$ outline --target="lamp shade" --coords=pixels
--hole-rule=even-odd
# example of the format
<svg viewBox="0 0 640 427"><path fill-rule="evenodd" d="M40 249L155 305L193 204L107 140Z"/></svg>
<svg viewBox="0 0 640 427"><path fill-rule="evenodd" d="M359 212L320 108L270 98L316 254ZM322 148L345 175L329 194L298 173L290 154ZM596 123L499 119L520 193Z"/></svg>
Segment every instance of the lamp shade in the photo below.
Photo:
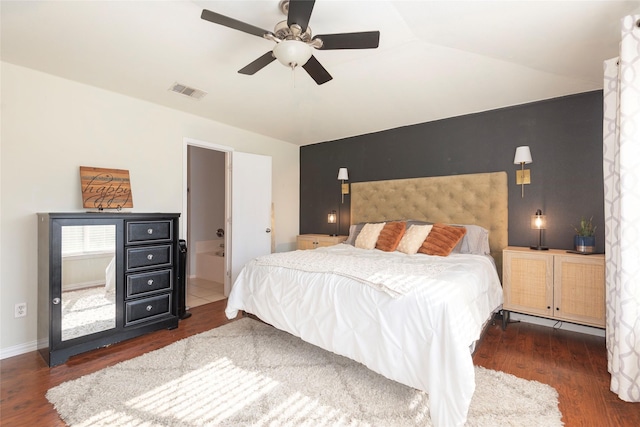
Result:
<svg viewBox="0 0 640 427"><path fill-rule="evenodd" d="M337 223L337 215L335 210L332 210L328 215L327 223L333 224Z"/></svg>
<svg viewBox="0 0 640 427"><path fill-rule="evenodd" d="M546 216L542 214L542 210L538 209L535 214L531 216L531 228L534 229L541 230L546 229L547 225L546 220Z"/></svg>
<svg viewBox="0 0 640 427"><path fill-rule="evenodd" d="M337 179L340 180L348 180L348 172L347 168L339 168L338 176Z"/></svg>
<svg viewBox="0 0 640 427"><path fill-rule="evenodd" d="M532 163L532 159L530 150L529 146L520 146L518 147L517 147L514 159L514 164L519 164L523 163L527 164Z"/></svg>
<svg viewBox="0 0 640 427"><path fill-rule="evenodd" d="M284 65L294 68L297 66L304 66L312 55L312 47L302 41L294 40L284 40L276 45L273 50L273 55Z"/></svg>

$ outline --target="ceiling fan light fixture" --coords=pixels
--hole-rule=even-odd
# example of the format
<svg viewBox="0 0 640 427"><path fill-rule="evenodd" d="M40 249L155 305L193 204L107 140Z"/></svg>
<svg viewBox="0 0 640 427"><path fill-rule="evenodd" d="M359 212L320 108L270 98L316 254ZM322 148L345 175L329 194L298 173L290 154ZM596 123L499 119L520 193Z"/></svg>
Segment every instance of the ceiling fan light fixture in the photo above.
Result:
<svg viewBox="0 0 640 427"><path fill-rule="evenodd" d="M279 0L280 11L288 18L277 23L273 32L206 9L202 11L201 18L215 24L275 42L276 46L238 71L238 73L251 76L276 60L293 70L297 67L302 67L317 84L321 85L329 81L333 78L312 53L313 49L326 50L353 49L369 49L378 48L380 36L379 31L326 34L313 38L309 22L316 0Z"/></svg>
<svg viewBox="0 0 640 427"><path fill-rule="evenodd" d="M312 55L312 47L304 42L296 40L284 40L276 45L273 50L273 54L277 60L286 66L293 68L305 65Z"/></svg>

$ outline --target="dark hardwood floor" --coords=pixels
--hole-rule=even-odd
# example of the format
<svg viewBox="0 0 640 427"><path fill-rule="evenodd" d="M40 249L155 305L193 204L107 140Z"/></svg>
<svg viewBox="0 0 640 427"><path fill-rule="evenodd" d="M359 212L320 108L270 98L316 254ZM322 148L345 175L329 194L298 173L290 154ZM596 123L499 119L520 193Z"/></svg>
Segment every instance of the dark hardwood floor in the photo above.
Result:
<svg viewBox="0 0 640 427"><path fill-rule="evenodd" d="M609 375L606 368L606 352L604 338L554 329L523 323L511 323L504 332L497 323L488 327L474 354L474 364L510 373L522 378L537 380L555 387L560 397L560 408L565 426L640 426L640 404L626 403L609 391ZM70 358L66 364L52 368L48 367L36 351L0 361L1 400L0 411L0 426L65 426L45 397L46 391L53 386L167 345L178 340L216 327L229 322L224 315L226 299L191 309L192 317L181 321L178 329L160 331Z"/></svg>
<svg viewBox="0 0 640 427"><path fill-rule="evenodd" d="M26 426L51 427L65 425L45 396L47 390L66 381L71 380L170 344L179 340L222 325L229 322L224 313L226 299L189 309L192 317L180 321L179 327L173 330L162 330L79 355L71 357L65 364L49 368L37 351L1 360L0 367L1 400L0 407L0 427Z"/></svg>
<svg viewBox="0 0 640 427"><path fill-rule="evenodd" d="M592 426L597 427L640 426L640 403L630 403L620 400L617 395L609 391L610 376L607 370L607 359L605 338L521 322L509 324L504 332L499 321L494 325L489 325L476 349L473 360L476 365L512 374L521 378L538 381L552 386L559 392L559 408L562 413L565 426Z"/></svg>

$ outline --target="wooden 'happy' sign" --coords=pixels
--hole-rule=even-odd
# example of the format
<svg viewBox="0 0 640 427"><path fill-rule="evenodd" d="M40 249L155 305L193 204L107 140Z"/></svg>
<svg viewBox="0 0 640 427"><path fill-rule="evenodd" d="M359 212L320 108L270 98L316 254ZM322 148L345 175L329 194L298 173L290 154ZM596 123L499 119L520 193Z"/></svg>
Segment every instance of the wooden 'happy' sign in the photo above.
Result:
<svg viewBox="0 0 640 427"><path fill-rule="evenodd" d="M112 209L133 208L132 195L129 174L129 170L110 169L80 166L80 174L83 204L83 208L104 209Z"/></svg>

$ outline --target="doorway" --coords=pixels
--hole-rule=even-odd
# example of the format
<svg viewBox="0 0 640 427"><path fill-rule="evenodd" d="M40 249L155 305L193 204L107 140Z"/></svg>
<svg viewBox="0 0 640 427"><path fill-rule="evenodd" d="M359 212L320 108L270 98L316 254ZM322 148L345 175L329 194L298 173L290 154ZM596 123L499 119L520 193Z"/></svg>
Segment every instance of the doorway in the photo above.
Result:
<svg viewBox="0 0 640 427"><path fill-rule="evenodd" d="M189 138L183 138L183 215L180 222L180 236L187 239L187 306L191 308L189 292L193 286L189 286L190 279L197 278L197 257L199 252L222 252L215 255L223 258L224 270L223 293L218 292L216 299L226 298L231 291L231 286L244 265L253 258L270 253L273 239L273 222L271 193L272 179L272 162L270 156L238 152L231 148ZM199 221L208 224L207 232L200 232L197 225L190 225ZM210 199L217 208L203 206L202 202ZM221 174L202 178L213 170ZM194 289L196 298L202 295L202 289ZM209 241L223 238L223 247L218 243ZM214 158L210 161L199 162L200 160L209 158L209 154ZM199 300L195 304L207 303Z"/></svg>
<svg viewBox="0 0 640 427"><path fill-rule="evenodd" d="M225 282L227 275L227 258L226 245L228 232L226 219L228 210L227 205L228 201L227 168L229 152L222 148L209 144L187 140L186 145L186 200L185 217L183 221L186 227L182 234L187 239L186 303L187 307L193 307L220 300L225 298Z"/></svg>

